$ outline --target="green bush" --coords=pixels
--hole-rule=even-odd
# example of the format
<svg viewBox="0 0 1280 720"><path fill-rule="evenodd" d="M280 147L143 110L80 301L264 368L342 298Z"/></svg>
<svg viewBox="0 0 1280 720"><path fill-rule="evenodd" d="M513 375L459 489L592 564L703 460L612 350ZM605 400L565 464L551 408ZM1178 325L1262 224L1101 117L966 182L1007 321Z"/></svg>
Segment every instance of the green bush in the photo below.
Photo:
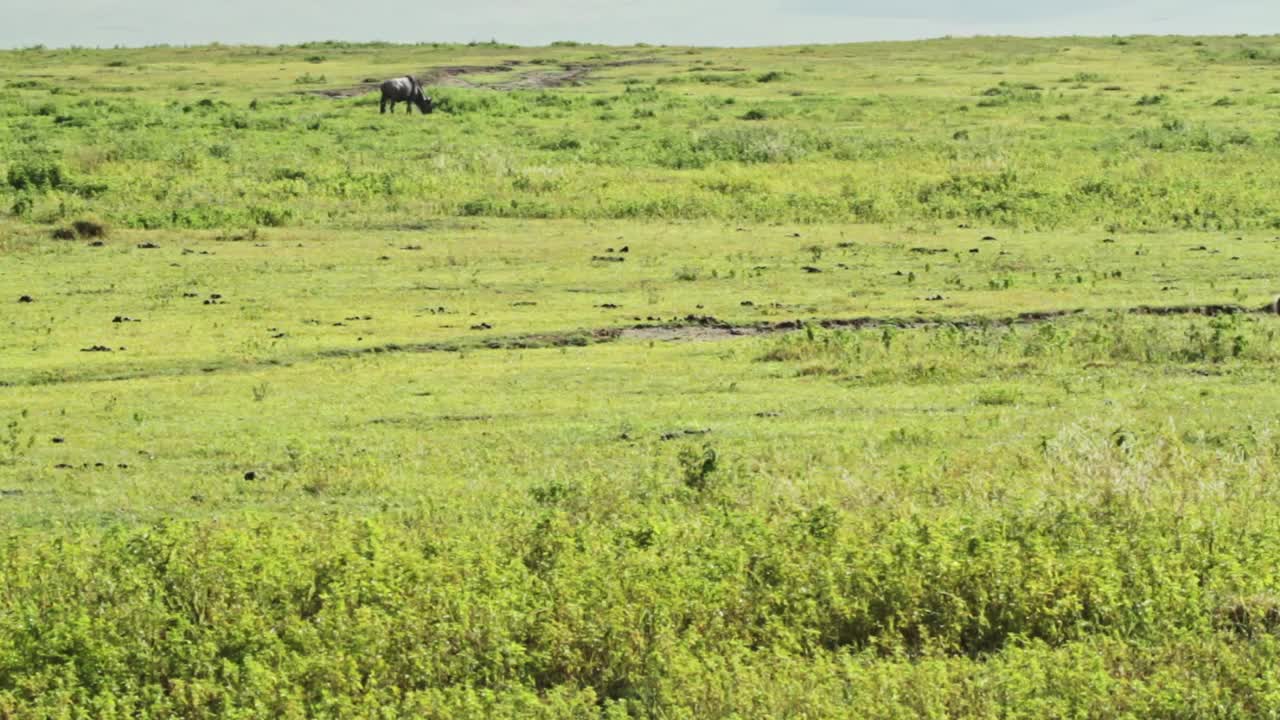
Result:
<svg viewBox="0 0 1280 720"><path fill-rule="evenodd" d="M64 190L72 188L72 183L62 163L54 159L37 157L18 160L9 166L6 173L7 184L16 191Z"/></svg>

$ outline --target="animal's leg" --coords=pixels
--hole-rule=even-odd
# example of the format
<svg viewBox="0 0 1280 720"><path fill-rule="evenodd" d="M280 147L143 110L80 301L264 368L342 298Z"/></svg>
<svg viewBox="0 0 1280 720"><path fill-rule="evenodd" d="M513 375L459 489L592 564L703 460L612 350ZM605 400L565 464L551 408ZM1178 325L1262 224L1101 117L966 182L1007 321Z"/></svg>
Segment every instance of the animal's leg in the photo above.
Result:
<svg viewBox="0 0 1280 720"><path fill-rule="evenodd" d="M380 100L380 114L386 114L386 101L385 97Z"/></svg>

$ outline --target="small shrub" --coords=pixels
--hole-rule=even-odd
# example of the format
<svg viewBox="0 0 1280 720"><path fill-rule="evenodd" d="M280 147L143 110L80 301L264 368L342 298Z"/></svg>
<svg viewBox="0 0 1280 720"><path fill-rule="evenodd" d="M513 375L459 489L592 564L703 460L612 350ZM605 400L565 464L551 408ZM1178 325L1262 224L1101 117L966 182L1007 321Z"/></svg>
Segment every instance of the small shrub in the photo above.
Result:
<svg viewBox="0 0 1280 720"><path fill-rule="evenodd" d="M253 206L249 209L249 213L255 223L260 226L273 227L281 227L287 225L292 218L293 212L289 208Z"/></svg>
<svg viewBox="0 0 1280 720"><path fill-rule="evenodd" d="M677 459L680 466L683 481L686 487L699 492L705 491L709 486L711 475L716 471L718 463L718 456L716 450L708 443L700 449L693 447L685 447L680 451Z"/></svg>
<svg viewBox="0 0 1280 720"><path fill-rule="evenodd" d="M7 184L15 190L51 190L70 189L72 184L60 162L50 158L33 158L14 163L7 170Z"/></svg>
<svg viewBox="0 0 1280 720"><path fill-rule="evenodd" d="M699 280L701 269L697 267L684 266L674 270L674 279L685 282L691 282Z"/></svg>
<svg viewBox="0 0 1280 720"><path fill-rule="evenodd" d="M307 177L307 171L295 168L278 168L273 171L271 176L273 180L305 180Z"/></svg>
<svg viewBox="0 0 1280 720"><path fill-rule="evenodd" d="M1105 77L1100 74L1091 72L1085 72L1081 71L1070 78L1067 81L1079 83L1094 83L1105 82Z"/></svg>
<svg viewBox="0 0 1280 720"><path fill-rule="evenodd" d="M459 209L459 213L464 216L471 217L488 216L496 214L494 202L487 198L479 198L463 202Z"/></svg>
<svg viewBox="0 0 1280 720"><path fill-rule="evenodd" d="M565 136L545 142L540 147L545 150L556 151L578 150L582 148L582 142L575 138L570 136Z"/></svg>
<svg viewBox="0 0 1280 720"><path fill-rule="evenodd" d="M77 236L87 239L94 239L106 237L108 233L108 229L106 225L98 221L86 219L79 219L73 222L71 226Z"/></svg>
<svg viewBox="0 0 1280 720"><path fill-rule="evenodd" d="M739 118L746 121L759 121L768 119L768 115L767 112L761 109L750 109Z"/></svg>
<svg viewBox="0 0 1280 720"><path fill-rule="evenodd" d="M1016 391L1006 388L992 388L983 390L979 393L976 399L977 404L985 406L1009 406L1018 404L1020 397Z"/></svg>
<svg viewBox="0 0 1280 720"><path fill-rule="evenodd" d="M28 194L20 194L15 199L11 209L11 214L18 217L25 217L29 216L34 206L34 201Z"/></svg>

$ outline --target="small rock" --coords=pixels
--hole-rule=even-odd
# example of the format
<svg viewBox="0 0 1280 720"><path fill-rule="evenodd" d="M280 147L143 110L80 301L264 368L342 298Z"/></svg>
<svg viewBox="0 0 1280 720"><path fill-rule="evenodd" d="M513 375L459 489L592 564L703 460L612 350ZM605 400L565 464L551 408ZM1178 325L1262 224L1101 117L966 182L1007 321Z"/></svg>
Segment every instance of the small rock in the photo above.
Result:
<svg viewBox="0 0 1280 720"><path fill-rule="evenodd" d="M18 303L30 303L34 302L33 296L28 295L23 295L18 298Z"/></svg>
<svg viewBox="0 0 1280 720"><path fill-rule="evenodd" d="M50 441L54 444L62 444L65 442L65 438L61 437L52 437Z"/></svg>
<svg viewBox="0 0 1280 720"><path fill-rule="evenodd" d="M158 249L160 246L154 243L148 241L137 245L138 249Z"/></svg>
<svg viewBox="0 0 1280 720"><path fill-rule="evenodd" d="M661 435L661 440L666 441L672 440L683 437L692 436L699 436L706 435L711 433L711 429L705 428L703 429L687 429L669 432Z"/></svg>
<svg viewBox="0 0 1280 720"><path fill-rule="evenodd" d="M253 481L257 479L257 473L251 470L244 473L243 479L247 481Z"/></svg>

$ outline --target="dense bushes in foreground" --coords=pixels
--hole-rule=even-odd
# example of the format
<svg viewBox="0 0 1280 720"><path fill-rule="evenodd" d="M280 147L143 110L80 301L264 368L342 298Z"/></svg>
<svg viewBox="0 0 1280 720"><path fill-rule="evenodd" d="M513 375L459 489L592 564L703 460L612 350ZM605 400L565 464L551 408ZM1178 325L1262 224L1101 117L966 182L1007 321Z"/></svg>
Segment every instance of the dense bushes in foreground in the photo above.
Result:
<svg viewBox="0 0 1280 720"><path fill-rule="evenodd" d="M1173 437L1128 445L1066 437L1044 449L1049 470L1005 481L907 471L890 481L873 479L837 504L788 498L722 461L698 482L553 482L525 494L469 498L355 519L271 520L240 517L102 530L52 530L6 538L0 561L0 715L247 717L260 716L604 716L674 717L988 714L1026 716L1255 714L1280 708L1280 678L1272 672L1280 652L1280 518L1259 508L1276 500L1268 482L1280 455L1273 441L1199 460Z"/></svg>

